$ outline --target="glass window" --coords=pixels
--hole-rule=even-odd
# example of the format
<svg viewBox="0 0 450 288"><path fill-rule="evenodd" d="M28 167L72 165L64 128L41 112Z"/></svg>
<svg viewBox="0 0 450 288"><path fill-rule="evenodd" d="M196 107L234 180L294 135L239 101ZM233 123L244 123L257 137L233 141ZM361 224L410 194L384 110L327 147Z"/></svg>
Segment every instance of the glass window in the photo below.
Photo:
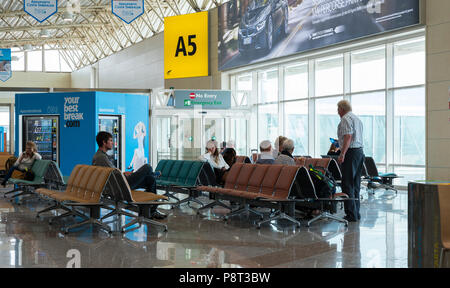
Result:
<svg viewBox="0 0 450 288"><path fill-rule="evenodd" d="M276 69L274 70L269 70L258 73L258 85L259 83L258 102L261 103L265 103L274 102L278 101L278 70Z"/></svg>
<svg viewBox="0 0 450 288"><path fill-rule="evenodd" d="M363 123L363 131L364 151L365 155L373 157L376 163L385 163L386 155L385 143L386 137L386 128L385 105L385 91L379 92L352 95L351 101L353 113L358 116Z"/></svg>
<svg viewBox="0 0 450 288"><path fill-rule="evenodd" d="M60 66L59 51L55 50L45 50L45 71L50 72L60 72Z"/></svg>
<svg viewBox="0 0 450 288"><path fill-rule="evenodd" d="M71 72L73 71L70 65L66 61L64 57L63 58L61 51L60 54L60 60L61 68L61 72Z"/></svg>
<svg viewBox="0 0 450 288"><path fill-rule="evenodd" d="M335 95L343 93L343 54L334 56L320 59L315 61L315 92L316 96Z"/></svg>
<svg viewBox="0 0 450 288"><path fill-rule="evenodd" d="M385 76L385 46L379 46L381 47L372 48L358 51L351 53L351 88L352 92L367 91L371 90L384 89L386 81Z"/></svg>
<svg viewBox="0 0 450 288"><path fill-rule="evenodd" d="M233 141L235 144L235 148L237 155L248 155L247 144L247 120L243 118L238 118L240 119L231 119L231 138L226 141Z"/></svg>
<svg viewBox="0 0 450 288"><path fill-rule="evenodd" d="M252 73L247 73L249 74L245 74L236 76L236 87L237 91L234 98L236 98L232 102L233 106L247 106L249 102L249 97L251 97L252 87L253 89L252 80Z"/></svg>
<svg viewBox="0 0 450 288"><path fill-rule="evenodd" d="M4 128L4 132L6 136L6 142L4 137L1 142L2 142L4 146L0 147L0 151L3 152L10 152L10 135L9 131L10 127L10 107L8 106L0 106L0 127Z"/></svg>
<svg viewBox="0 0 450 288"><path fill-rule="evenodd" d="M12 71L24 71L25 69L25 61L24 52L13 52L11 53L12 59ZM13 60L16 59L18 60Z"/></svg>
<svg viewBox="0 0 450 288"><path fill-rule="evenodd" d="M393 184L396 185L407 186L409 181L414 181L425 180L425 168L415 167L395 167L394 169L394 173L403 177L399 178L395 178Z"/></svg>
<svg viewBox="0 0 450 288"><path fill-rule="evenodd" d="M250 73L247 74L239 75L235 78L237 78L237 90L242 91L251 91L253 87L252 84L252 74Z"/></svg>
<svg viewBox="0 0 450 288"><path fill-rule="evenodd" d="M284 75L285 82L284 93L284 99L287 100L306 98L308 97L308 67L307 62L299 65L286 67Z"/></svg>
<svg viewBox="0 0 450 288"><path fill-rule="evenodd" d="M315 106L315 133L316 137L315 141L316 147L316 157L320 157L320 155L326 155L331 145L329 138L337 138L337 128L340 121L340 117L337 113L337 104L343 97L332 97L330 98L316 99Z"/></svg>
<svg viewBox="0 0 450 288"><path fill-rule="evenodd" d="M278 129L279 125L278 120L278 104L270 104L268 105L262 105L258 106L258 148L260 142L264 140L269 140L273 143L278 136Z"/></svg>
<svg viewBox="0 0 450 288"><path fill-rule="evenodd" d="M35 51L27 52L27 71L42 71L42 50L39 50Z"/></svg>
<svg viewBox="0 0 450 288"><path fill-rule="evenodd" d="M410 40L397 43L394 44L394 83L395 87L415 85L425 84L425 42L424 38L417 38L419 39Z"/></svg>
<svg viewBox="0 0 450 288"><path fill-rule="evenodd" d="M308 100L303 100L292 102L284 103L284 116L285 136L293 140L295 148L293 155L308 155Z"/></svg>
<svg viewBox="0 0 450 288"><path fill-rule="evenodd" d="M425 90L424 86L419 88L405 89L399 89L394 91L394 164L425 165Z"/></svg>

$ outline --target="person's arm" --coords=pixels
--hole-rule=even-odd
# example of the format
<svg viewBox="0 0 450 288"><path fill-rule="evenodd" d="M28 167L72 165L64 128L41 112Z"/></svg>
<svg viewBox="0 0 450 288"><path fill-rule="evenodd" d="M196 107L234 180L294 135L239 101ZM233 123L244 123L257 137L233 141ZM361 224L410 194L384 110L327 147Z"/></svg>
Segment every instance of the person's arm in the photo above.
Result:
<svg viewBox="0 0 450 288"><path fill-rule="evenodd" d="M16 161L13 166L18 166L21 162L23 159L24 153L22 152L19 156L19 157Z"/></svg>
<svg viewBox="0 0 450 288"><path fill-rule="evenodd" d="M341 152L338 159L338 163L341 164L343 163L345 159L345 155L350 145L352 139L352 135L351 134L347 134L345 135L344 136L343 145L341 148Z"/></svg>

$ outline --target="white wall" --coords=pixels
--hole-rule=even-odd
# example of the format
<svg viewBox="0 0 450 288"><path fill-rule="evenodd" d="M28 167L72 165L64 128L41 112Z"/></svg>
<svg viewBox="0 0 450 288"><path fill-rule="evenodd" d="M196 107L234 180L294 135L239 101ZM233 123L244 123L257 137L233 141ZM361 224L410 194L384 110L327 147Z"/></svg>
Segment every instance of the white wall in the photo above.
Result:
<svg viewBox="0 0 450 288"><path fill-rule="evenodd" d="M450 109L448 109L450 82L450 16L448 12L450 11L450 1L446 0L435 0L431 1L426 1L427 29L427 105L427 180L450 181Z"/></svg>
<svg viewBox="0 0 450 288"><path fill-rule="evenodd" d="M97 64L93 65L96 69L98 87L92 87L91 73L94 73L91 66L81 69L72 73L72 88L96 88L151 89L158 88L164 86L164 35L161 33L152 37L101 60Z"/></svg>
<svg viewBox="0 0 450 288"><path fill-rule="evenodd" d="M25 87L62 88L71 88L71 73L59 73L37 72L21 72L13 71L12 76L8 81L4 82L0 82L0 87Z"/></svg>
<svg viewBox="0 0 450 288"><path fill-rule="evenodd" d="M91 68L89 67L85 67L83 68L78 70L72 73L71 74L72 87L70 88L91 88L90 86Z"/></svg>

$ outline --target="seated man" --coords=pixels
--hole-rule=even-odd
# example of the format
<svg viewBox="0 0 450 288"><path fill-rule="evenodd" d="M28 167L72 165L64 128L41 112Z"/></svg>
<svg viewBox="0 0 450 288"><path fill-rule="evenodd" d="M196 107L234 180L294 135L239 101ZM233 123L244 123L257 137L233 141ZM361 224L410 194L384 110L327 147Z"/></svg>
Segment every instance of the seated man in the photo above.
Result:
<svg viewBox="0 0 450 288"><path fill-rule="evenodd" d="M271 143L269 140L265 140L260 143L260 149L261 153L257 161L256 160L256 164L274 164L275 158L274 160L273 153Z"/></svg>
<svg viewBox="0 0 450 288"><path fill-rule="evenodd" d="M131 189L136 189L143 188L147 191L151 192L156 193L156 183L155 176L159 176L154 174L152 168L149 164L145 164L134 173L130 172L125 172L123 173ZM96 139L99 149L95 154L92 161L92 165L97 166L102 166L107 167L116 168L111 162L108 157L106 153L107 151L112 149L113 145L113 141L112 136L109 132L102 131L97 134ZM167 216L158 212L156 206L152 206L150 211L153 219L163 219Z"/></svg>

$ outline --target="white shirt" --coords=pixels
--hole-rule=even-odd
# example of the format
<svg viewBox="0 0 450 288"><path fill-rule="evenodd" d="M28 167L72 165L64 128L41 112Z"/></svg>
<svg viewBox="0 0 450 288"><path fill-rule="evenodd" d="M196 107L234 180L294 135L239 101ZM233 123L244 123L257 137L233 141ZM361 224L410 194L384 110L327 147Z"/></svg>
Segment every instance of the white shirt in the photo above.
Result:
<svg viewBox="0 0 450 288"><path fill-rule="evenodd" d="M215 161L211 155L211 154L209 151L208 153L204 154L199 157L201 161L207 162L214 168L220 169L223 168L228 169L230 168L228 164L226 163L221 154L219 154L218 158L218 162Z"/></svg>
<svg viewBox="0 0 450 288"><path fill-rule="evenodd" d="M22 152L21 154L15 163L14 166L18 166L19 168L20 169L25 170L25 168L29 170L32 166L35 160L41 160L42 158L40 154L38 153L34 153L34 154L31 158L25 153L27 152ZM18 161L21 160L20 162Z"/></svg>
<svg viewBox="0 0 450 288"><path fill-rule="evenodd" d="M338 140L340 147L343 147L344 141L344 135L352 135L351 142L349 148L363 148L363 126L362 122L356 115L351 112L347 112L342 118L338 126L338 130L337 132L338 136Z"/></svg>

